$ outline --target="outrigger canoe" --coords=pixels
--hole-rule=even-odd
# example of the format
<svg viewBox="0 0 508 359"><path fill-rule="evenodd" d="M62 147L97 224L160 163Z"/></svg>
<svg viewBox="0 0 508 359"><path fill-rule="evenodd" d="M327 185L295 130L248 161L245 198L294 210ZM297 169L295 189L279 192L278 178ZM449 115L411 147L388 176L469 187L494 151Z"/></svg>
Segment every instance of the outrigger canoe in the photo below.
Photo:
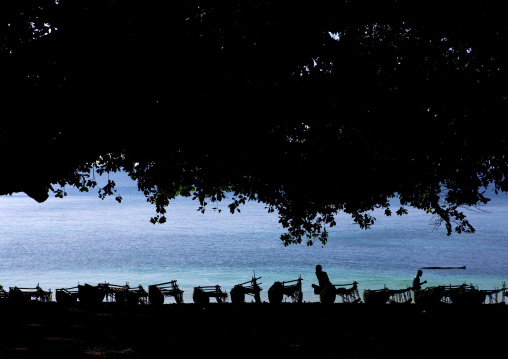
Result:
<svg viewBox="0 0 508 359"><path fill-rule="evenodd" d="M433 266L429 267L423 267L419 269L466 269L466 266L452 267L454 266L448 267L442 267L436 266Z"/></svg>
<svg viewBox="0 0 508 359"><path fill-rule="evenodd" d="M157 305L161 305L164 303L165 297L174 297L177 304L181 304L184 302L183 297L183 292L179 287L176 280L171 280L173 281L148 286L148 297L151 304Z"/></svg>
<svg viewBox="0 0 508 359"><path fill-rule="evenodd" d="M95 304L102 303L106 295L107 289L107 284L98 284L97 286L93 286L85 283L84 285L78 285L78 297L80 302L86 304Z"/></svg>
<svg viewBox="0 0 508 359"><path fill-rule="evenodd" d="M245 295L250 295L254 297L255 303L261 303L260 293L262 289L259 284L263 284L257 282L261 277L256 278L254 274L251 280L240 284L235 285L230 292L231 296L231 302L235 304L241 303L245 303Z"/></svg>
<svg viewBox="0 0 508 359"><path fill-rule="evenodd" d="M199 304L208 304L212 297L216 299L217 303L225 303L226 299L228 296L227 292L221 290L221 288L218 284L214 286L203 286L195 287L193 293L193 299L194 303Z"/></svg>
<svg viewBox="0 0 508 359"><path fill-rule="evenodd" d="M384 304L388 302L391 303L412 303L411 292L411 288L402 289L396 290L392 290L386 287L382 289L374 290L366 289L363 293L363 297L364 303L369 304Z"/></svg>
<svg viewBox="0 0 508 359"><path fill-rule="evenodd" d="M445 291L443 286L438 286L436 287L428 287L424 289L418 290L414 290L414 298L415 304L426 305L434 305L440 302L443 296Z"/></svg>
<svg viewBox="0 0 508 359"><path fill-rule="evenodd" d="M274 304L278 304L282 303L284 295L291 297L294 303L302 303L303 299L301 280L302 281L301 275L299 278L295 280L279 282L279 281L275 282L268 290L268 296L269 302ZM289 283L293 283L296 282L295 284L287 284Z"/></svg>
<svg viewBox="0 0 508 359"><path fill-rule="evenodd" d="M461 285L462 286L451 287L445 287L445 296L449 297L450 301L454 304L461 305L475 305L484 303L487 295L485 291L478 290L471 286Z"/></svg>
<svg viewBox="0 0 508 359"><path fill-rule="evenodd" d="M370 290L368 289L364 290L363 295L363 299L365 304L383 304L387 303L390 298L390 293L389 289L385 288L384 289L374 290Z"/></svg>
<svg viewBox="0 0 508 359"><path fill-rule="evenodd" d="M68 288L64 288L56 289L55 295L56 297L56 301L60 303L67 304L73 304L77 303L79 296L78 287L76 286L77 287Z"/></svg>

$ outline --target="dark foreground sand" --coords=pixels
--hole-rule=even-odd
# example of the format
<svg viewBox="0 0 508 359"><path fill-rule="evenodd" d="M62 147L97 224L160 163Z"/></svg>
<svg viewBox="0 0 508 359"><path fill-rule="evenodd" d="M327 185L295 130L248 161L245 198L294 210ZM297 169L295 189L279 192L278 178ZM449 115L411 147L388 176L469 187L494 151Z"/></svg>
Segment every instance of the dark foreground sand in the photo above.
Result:
<svg viewBox="0 0 508 359"><path fill-rule="evenodd" d="M95 308L65 307L55 303L31 303L17 307L5 302L0 304L0 358L218 358L440 358L479 357L506 357L508 305L484 305L466 308L443 304L433 308L422 308L412 304L388 304L380 306L370 306L363 304L335 304L326 308L317 303L271 305L267 303L239 305L213 303L204 308L193 304L154 306L147 305L128 308L112 303Z"/></svg>

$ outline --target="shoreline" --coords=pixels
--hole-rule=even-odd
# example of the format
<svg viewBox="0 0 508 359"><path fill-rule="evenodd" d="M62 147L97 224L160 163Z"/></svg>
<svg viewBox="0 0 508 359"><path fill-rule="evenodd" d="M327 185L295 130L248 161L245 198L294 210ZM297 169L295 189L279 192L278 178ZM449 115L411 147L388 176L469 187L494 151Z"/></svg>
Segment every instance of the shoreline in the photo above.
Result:
<svg viewBox="0 0 508 359"><path fill-rule="evenodd" d="M129 307L115 303L103 303L94 307L77 306L67 307L54 302L44 303L32 302L24 305L0 303L1 326L0 358L34 358L46 355L53 358L149 358L153 356L206 357L215 353L227 357L258 358L265 356L276 357L310 358L316 355L320 358L406 358L409 354L412 358L443 357L457 357L470 354L471 349L479 350L484 357L503 353L506 330L502 327L508 318L508 306L501 304L461 306L446 303L427 308L414 304L390 304L376 305L335 303L326 307L316 303L284 303L277 305L266 303L222 304L212 303L205 306L194 304L165 304L161 306L141 305Z"/></svg>

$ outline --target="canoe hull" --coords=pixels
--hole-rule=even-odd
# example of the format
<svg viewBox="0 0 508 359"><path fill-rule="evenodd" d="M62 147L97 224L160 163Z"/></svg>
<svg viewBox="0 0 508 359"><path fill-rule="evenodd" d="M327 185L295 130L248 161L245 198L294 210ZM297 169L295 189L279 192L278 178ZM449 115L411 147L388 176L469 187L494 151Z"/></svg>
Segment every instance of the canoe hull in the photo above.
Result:
<svg viewBox="0 0 508 359"><path fill-rule="evenodd" d="M364 303L367 304L383 304L387 303L390 298L390 292L387 290L364 290L363 297Z"/></svg>
<svg viewBox="0 0 508 359"><path fill-rule="evenodd" d="M414 290L414 298L415 304L424 305L434 305L440 302L443 297L444 293L444 287L438 286L440 287L431 287L420 290Z"/></svg>

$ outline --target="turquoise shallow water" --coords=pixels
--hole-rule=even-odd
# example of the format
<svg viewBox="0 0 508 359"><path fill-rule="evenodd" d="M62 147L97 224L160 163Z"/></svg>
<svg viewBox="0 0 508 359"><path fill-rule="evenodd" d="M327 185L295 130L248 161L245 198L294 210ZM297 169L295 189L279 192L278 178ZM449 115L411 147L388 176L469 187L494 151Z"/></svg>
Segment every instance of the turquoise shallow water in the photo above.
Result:
<svg viewBox="0 0 508 359"><path fill-rule="evenodd" d="M304 301L319 301L312 291L311 284L316 282L314 270L316 264L321 264L335 285L358 281L360 290L381 288L402 289L409 286L418 268L426 266L467 266L467 270L423 270L428 285L472 283L482 289L499 288L508 278L508 196L499 194L485 209L489 212L468 212L470 220L478 231L474 234L446 236L444 227L434 231L430 215L409 208L409 215L388 217L376 212L377 222L371 230L361 230L345 215L337 217L337 226L331 229L329 242L325 247L300 245L284 247L279 238L283 230L275 213L268 214L262 204L249 203L243 207L241 213L229 214L227 203L219 204L224 210L220 213L209 210L205 215L197 211L197 203L188 198L179 198L171 203L168 209L168 223L153 226L149 221L155 210L136 189L134 182L122 175L110 176L117 181L123 200L120 205L112 197L103 201L97 198L96 193L84 194L69 190L69 195L63 199L51 198L40 205L23 194L0 197L0 286L35 287L38 283L43 289L69 287L84 283L95 284L101 282L147 286L176 279L183 290L185 302L192 302L193 286L218 285L229 292L234 285L250 280L253 275L261 277L262 299L267 301L267 291L274 281L287 281L303 277Z"/></svg>

